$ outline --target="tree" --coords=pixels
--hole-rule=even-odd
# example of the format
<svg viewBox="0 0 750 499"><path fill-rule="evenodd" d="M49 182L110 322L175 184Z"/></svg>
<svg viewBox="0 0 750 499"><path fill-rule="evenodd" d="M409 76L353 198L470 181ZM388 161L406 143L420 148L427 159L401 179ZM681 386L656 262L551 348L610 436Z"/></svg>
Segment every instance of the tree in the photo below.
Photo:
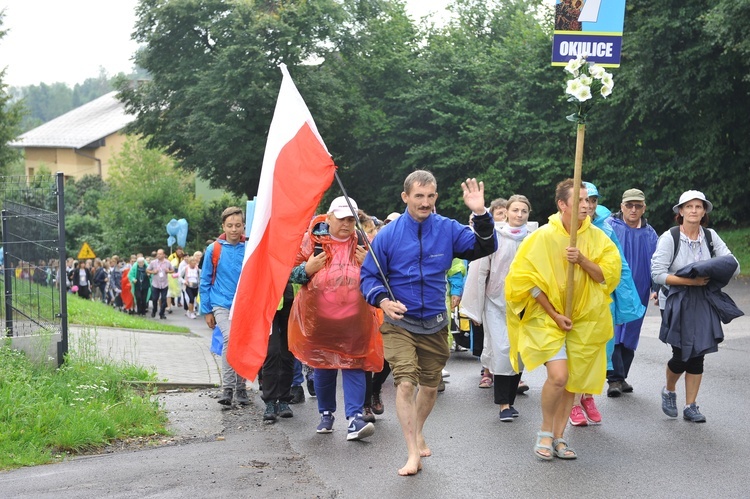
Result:
<svg viewBox="0 0 750 499"><path fill-rule="evenodd" d="M107 196L99 200L99 215L102 222L102 240L114 251L124 254L150 251L165 247L167 238L166 225L173 218L177 219L184 218L190 222L196 209L192 177L176 169L173 161L160 151L146 148L143 141L131 137L125 143L122 150L114 159L110 169L109 192Z"/></svg>
<svg viewBox="0 0 750 499"><path fill-rule="evenodd" d="M83 243L87 243L98 253L102 252L106 253L110 251L111 247L102 237L103 222L99 214L98 201L107 196L109 191L109 186L99 175L85 175L77 180L72 178L65 183L65 211L66 249L69 254L73 255L77 254Z"/></svg>
<svg viewBox="0 0 750 499"><path fill-rule="evenodd" d="M20 132L20 124L23 114L23 108L19 103L12 100L11 96L7 91L7 85L4 81L5 75L5 67L0 72L0 174L6 174L11 165L17 163L20 157L20 151L16 149L9 147L8 143L16 139ZM6 31L2 27L5 12L3 9L0 13L0 40L5 37Z"/></svg>
<svg viewBox="0 0 750 499"><path fill-rule="evenodd" d="M152 80L133 87L122 79L117 85L128 111L138 115L129 129L146 137L150 147L162 148L179 161L180 166L189 171L196 171L214 187L224 188L233 193L253 195L256 191L266 138L281 78L277 65L281 62L295 68L304 61L328 54L327 44L334 30L343 18L343 11L336 0L302 1L262 1L226 2L222 0L192 0L181 2L161 0L143 0L138 5L135 38L146 46L136 54L136 62L151 74Z"/></svg>
<svg viewBox="0 0 750 499"><path fill-rule="evenodd" d="M572 174L576 131L564 118L571 112L564 98L564 71L550 66L552 11L543 0L453 0L454 17L445 25L416 24L405 14L402 0L251 1L243 2L141 0L135 37L146 45L137 60L154 78L142 85L117 84L128 109L138 116L132 128L175 157L180 166L238 194L255 195L265 143L279 84L278 62L286 62L307 103L350 194L369 212L382 215L402 207L399 197L403 177L416 168L431 169L438 179L440 213L465 219L458 184L468 176L486 180L489 198L522 192L532 200L536 219L543 222L554 209L551 199L555 184ZM669 224L673 202L684 189L701 188L718 205L713 222L732 223L743 220L750 203L743 190L750 180L750 130L747 28L745 20L750 0L719 0L708 8L700 0L628 1L621 69L614 70L616 86L613 95L598 105L588 122L583 177L599 186L603 202L617 210L619 193L634 186L645 189L649 202L649 219L658 229ZM335 186L328 196L340 194Z"/></svg>
<svg viewBox="0 0 750 499"><path fill-rule="evenodd" d="M750 204L745 187L750 181L750 143L745 139L750 133L750 81L744 78L748 65L741 51L727 50L716 42L716 34L705 21L706 3L697 0L660 2L658 5L644 0L630 0L627 5L625 33L621 68L617 70L615 91L612 96L612 111L604 118L607 122L586 134L594 148L586 153L597 158L602 166L597 173L611 189L613 205L617 203L616 194L630 187L641 187L646 193L649 205L649 221L664 230L673 222L671 208L683 190L701 189L718 208L711 214L712 223L735 223L744 219ZM727 7L722 1L715 8Z"/></svg>
<svg viewBox="0 0 750 499"><path fill-rule="evenodd" d="M401 185L406 174L405 163L410 145L403 127L404 117L410 110L404 108L404 96L420 83L416 75L419 66L421 33L408 16L401 2L389 2L348 1L343 4L349 15L346 27L334 35L335 51L320 65L295 75L299 88L308 103L320 131L339 169L339 174L349 193L363 209L374 214L386 214L403 206L400 200ZM327 196L328 201L341 194L335 183Z"/></svg>

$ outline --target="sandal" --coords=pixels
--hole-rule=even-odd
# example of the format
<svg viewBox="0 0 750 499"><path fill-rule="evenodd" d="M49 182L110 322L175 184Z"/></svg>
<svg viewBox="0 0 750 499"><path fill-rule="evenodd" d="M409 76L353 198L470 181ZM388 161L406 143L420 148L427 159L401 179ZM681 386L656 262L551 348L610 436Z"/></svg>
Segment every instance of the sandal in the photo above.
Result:
<svg viewBox="0 0 750 499"><path fill-rule="evenodd" d="M569 460L578 458L576 452L573 448L569 447L565 439L561 438L553 439L553 451L555 456L561 459L567 459ZM563 445L563 447L558 449L558 445Z"/></svg>
<svg viewBox="0 0 750 499"><path fill-rule="evenodd" d="M493 378L489 376L483 376L479 384L479 388L492 388L493 384Z"/></svg>
<svg viewBox="0 0 750 499"><path fill-rule="evenodd" d="M534 455L540 459L549 461L553 459L553 455L554 451L552 446L540 444L543 438L555 438L551 432L539 431L538 430L537 435L536 443L534 447ZM543 451L547 451L547 453L541 452Z"/></svg>

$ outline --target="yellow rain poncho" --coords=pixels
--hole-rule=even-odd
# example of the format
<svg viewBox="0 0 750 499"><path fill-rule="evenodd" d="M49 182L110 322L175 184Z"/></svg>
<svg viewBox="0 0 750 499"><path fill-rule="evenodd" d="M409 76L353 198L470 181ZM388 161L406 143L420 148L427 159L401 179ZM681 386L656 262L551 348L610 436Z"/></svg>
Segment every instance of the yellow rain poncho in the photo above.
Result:
<svg viewBox="0 0 750 499"><path fill-rule="evenodd" d="M619 282L621 270L621 261L617 248L604 232L593 226L587 216L577 233L577 246L583 255L601 268L604 276L604 284L595 282L579 265L575 265L573 293L572 331L562 331L530 293L535 286L545 293L555 310L564 314L568 263L565 257L565 250L569 245L569 236L558 213L550 216L549 223L528 236L521 245L510 267L505 286L508 331L511 348L510 355L513 364L519 353L528 371L543 364L557 353L565 343L567 351L569 376L566 390L576 393L601 393L606 377L606 360L605 345L613 335L613 323L610 310L611 294Z"/></svg>

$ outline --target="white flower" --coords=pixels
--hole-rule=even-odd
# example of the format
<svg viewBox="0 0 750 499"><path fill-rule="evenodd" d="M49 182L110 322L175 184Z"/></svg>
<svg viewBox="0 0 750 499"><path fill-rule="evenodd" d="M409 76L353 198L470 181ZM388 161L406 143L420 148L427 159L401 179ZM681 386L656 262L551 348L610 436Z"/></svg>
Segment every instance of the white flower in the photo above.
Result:
<svg viewBox="0 0 750 499"><path fill-rule="evenodd" d="M565 70L572 74L574 76L578 76L580 67L585 63L585 59L579 55L576 59L571 59L565 67Z"/></svg>
<svg viewBox="0 0 750 499"><path fill-rule="evenodd" d="M582 85L589 86L593 83L593 79L590 77L583 74L581 74L578 78L578 79Z"/></svg>
<svg viewBox="0 0 750 499"><path fill-rule="evenodd" d="M575 95L577 91L582 87L581 83L579 79L575 78L575 79L568 80L567 84L566 93L571 95Z"/></svg>
<svg viewBox="0 0 750 499"><path fill-rule="evenodd" d="M605 72L604 68L595 64L590 64L589 67L588 71L590 75L591 76L596 79L601 79Z"/></svg>
<svg viewBox="0 0 750 499"><path fill-rule="evenodd" d="M590 87L588 86L581 85L580 87L573 95L581 102L585 101L592 98L592 93L591 95Z"/></svg>
<svg viewBox="0 0 750 499"><path fill-rule="evenodd" d="M613 87L614 85L612 74L605 71L601 79L603 85L606 86Z"/></svg>
<svg viewBox="0 0 750 499"><path fill-rule="evenodd" d="M612 92L612 86L603 85L600 91L602 96L605 98L609 96Z"/></svg>

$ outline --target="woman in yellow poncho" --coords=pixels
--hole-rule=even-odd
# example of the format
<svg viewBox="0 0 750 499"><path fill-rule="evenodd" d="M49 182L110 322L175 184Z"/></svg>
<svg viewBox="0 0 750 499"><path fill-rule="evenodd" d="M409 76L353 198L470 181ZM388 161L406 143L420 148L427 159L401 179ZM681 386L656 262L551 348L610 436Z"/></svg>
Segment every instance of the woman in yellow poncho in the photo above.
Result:
<svg viewBox="0 0 750 499"><path fill-rule="evenodd" d="M606 377L606 363L605 344L614 335L610 307L610 295L620 281L621 261L617 248L602 231L592 225L587 215L588 199L586 188L581 184L577 189L580 201L576 220L578 227L576 247L569 247L574 186L572 178L557 184L555 199L559 212L549 217L549 223L528 236L520 247L510 268L505 285L511 362L515 364L519 354L527 369L531 370L543 364L547 367L547 377L542 390L542 423L534 449L535 456L550 461L554 456L564 459L576 459L576 452L562 439L576 392L601 393ZM573 306L572 317L563 316L569 263L574 265Z"/></svg>

